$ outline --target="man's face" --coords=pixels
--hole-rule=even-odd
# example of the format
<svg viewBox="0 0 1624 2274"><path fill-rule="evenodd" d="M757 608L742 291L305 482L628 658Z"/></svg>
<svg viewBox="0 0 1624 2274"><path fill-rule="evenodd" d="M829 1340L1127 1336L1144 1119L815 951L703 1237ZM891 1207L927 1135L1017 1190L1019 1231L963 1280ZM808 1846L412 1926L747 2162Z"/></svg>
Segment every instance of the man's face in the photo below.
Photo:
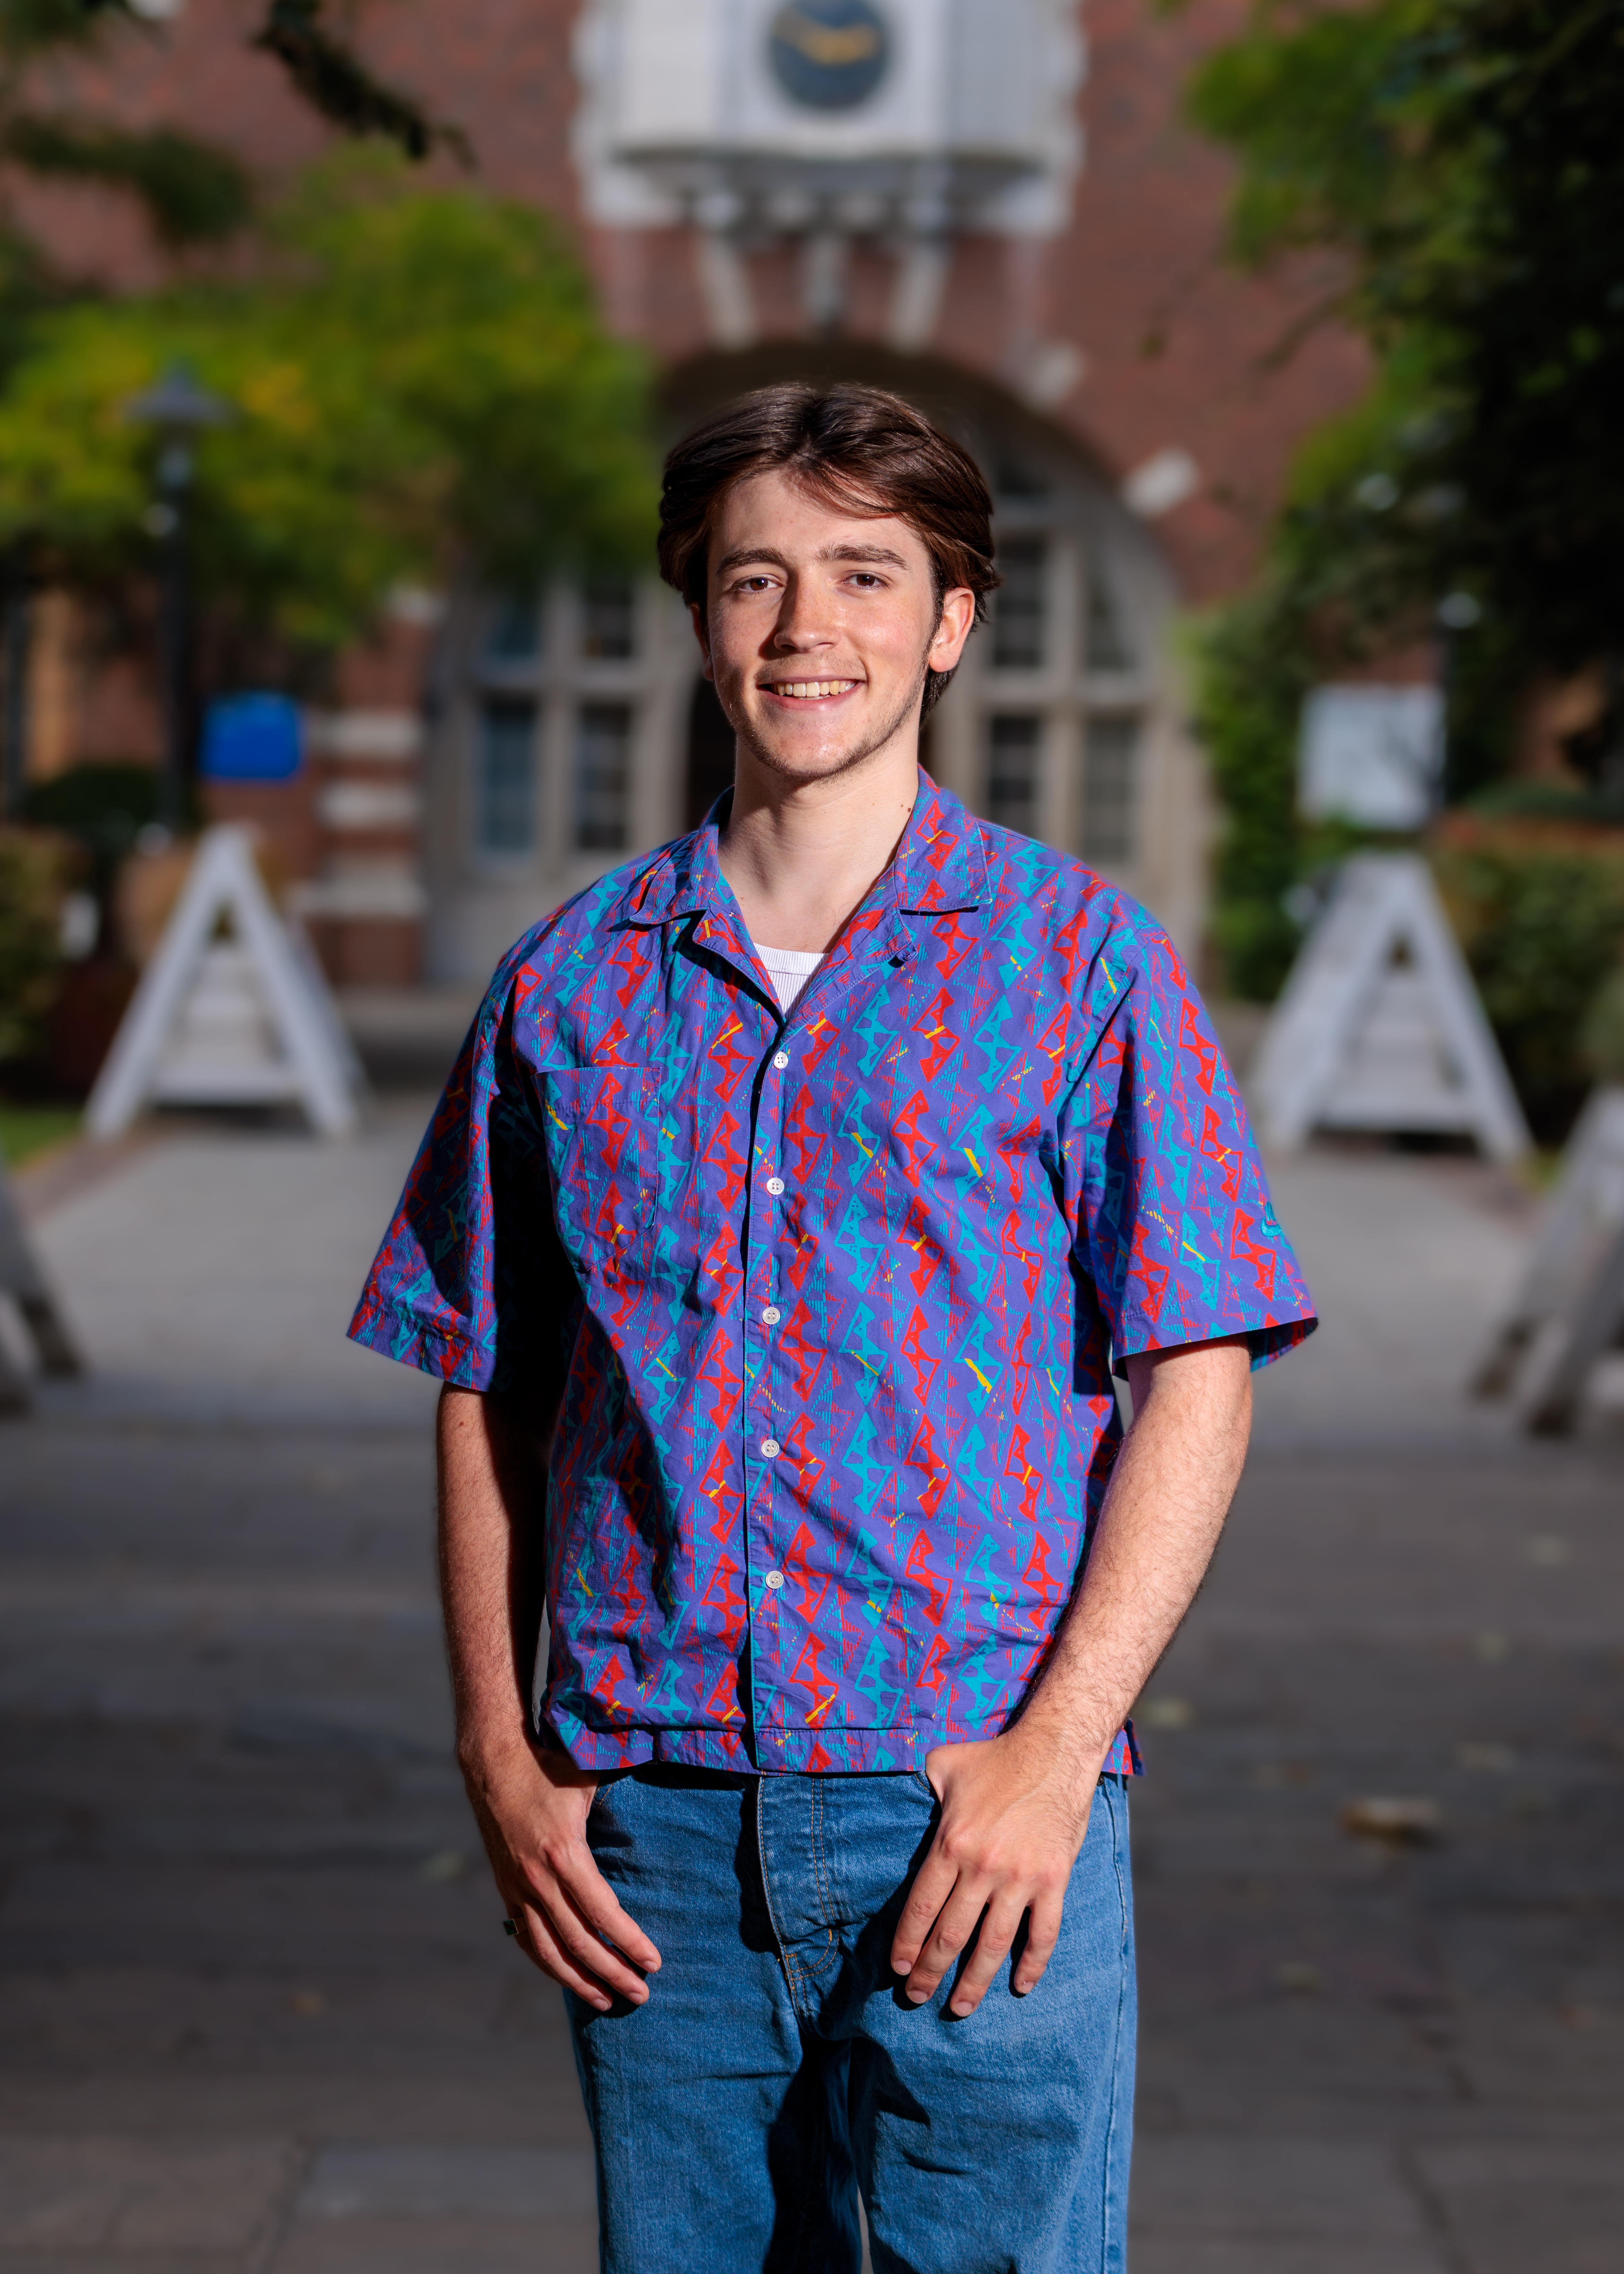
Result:
<svg viewBox="0 0 1624 2274"><path fill-rule="evenodd" d="M819 501L778 470L738 483L725 500L710 543L708 618L695 608L695 623L724 711L740 738L742 753L788 786L831 779L904 743L914 756L925 670L950 670L958 660L974 618L974 595L965 589L950 591L938 613L929 555L921 539L898 518L855 516Z"/></svg>

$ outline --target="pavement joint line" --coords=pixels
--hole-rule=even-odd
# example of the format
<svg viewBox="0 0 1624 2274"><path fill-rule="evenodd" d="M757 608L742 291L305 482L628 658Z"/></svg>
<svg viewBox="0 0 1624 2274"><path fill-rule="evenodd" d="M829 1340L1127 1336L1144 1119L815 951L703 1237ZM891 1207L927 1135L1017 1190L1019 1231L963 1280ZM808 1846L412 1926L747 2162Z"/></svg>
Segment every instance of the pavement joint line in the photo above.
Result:
<svg viewBox="0 0 1624 2274"><path fill-rule="evenodd" d="M143 1126L111 1141L81 1135L67 1139L10 1173L11 1189L25 1224L36 1223L131 1167L152 1147L163 1141L164 1133Z"/></svg>
<svg viewBox="0 0 1624 2274"><path fill-rule="evenodd" d="M306 2180L314 2154L310 2142L295 2137L289 2142L282 2188L267 2210L263 2231L250 2256L243 2274L270 2274L282 2250L295 2214L298 2197Z"/></svg>
<svg viewBox="0 0 1624 2274"><path fill-rule="evenodd" d="M1445 2260L1448 2274L1478 2274L1455 2229L1441 2196L1429 2180L1413 2142L1402 2142L1398 2148L1398 2165L1405 2181L1417 2202L1430 2234Z"/></svg>
<svg viewBox="0 0 1624 2274"><path fill-rule="evenodd" d="M290 1437L422 1446L432 1426L426 1412L417 1419L362 1412L350 1417L328 1408L302 1412L162 1411L149 1407L95 1410L88 1404L76 1411L71 1396L61 1396L64 1385L35 1382L33 1386L41 1401L31 1416L7 1426L6 1445L14 1447L32 1437L125 1437L140 1442L198 1441L285 1442Z"/></svg>
<svg viewBox="0 0 1624 2274"><path fill-rule="evenodd" d="M404 1614L438 1617L440 1603L433 1588L281 1581L155 1581L64 1577L0 1578L0 1615L64 1612L180 1618L276 1616L323 1619L387 1617Z"/></svg>

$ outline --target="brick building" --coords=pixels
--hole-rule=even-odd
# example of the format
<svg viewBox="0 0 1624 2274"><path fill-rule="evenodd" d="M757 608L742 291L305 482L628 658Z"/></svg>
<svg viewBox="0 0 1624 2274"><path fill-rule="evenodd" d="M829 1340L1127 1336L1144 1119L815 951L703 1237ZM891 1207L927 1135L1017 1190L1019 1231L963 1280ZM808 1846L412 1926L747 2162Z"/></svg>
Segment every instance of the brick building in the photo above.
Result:
<svg viewBox="0 0 1624 2274"><path fill-rule="evenodd" d="M1243 579L1296 440L1358 391L1364 367L1352 343L1322 333L1283 364L1270 356L1309 290L1240 279L1222 260L1226 166L1179 124L1179 93L1194 55L1238 25L1244 0L1199 0L1171 21L1142 0L417 0L367 12L368 54L471 133L484 184L565 215L577 230L610 323L656 351L672 430L742 388L778 375L849 375L891 384L936 411L974 447L995 487L1004 592L929 732L930 766L985 814L1071 848L1146 899L1188 948L1199 944L1211 816L1181 688L1177 620ZM680 604L651 578L520 595L469 591L398 599L372 646L343 661L338 709L313 721L311 764L297 789L253 792L335 976L355 983L478 978L528 922L606 867L688 825L726 776L731 748ZM244 46L256 0L189 0L155 45L100 94L124 115L200 121L269 171L315 154L321 132ZM137 275L145 257L128 221L82 193L44 200L40 217L67 252ZM63 757L96 755L91 689L57 736Z"/></svg>

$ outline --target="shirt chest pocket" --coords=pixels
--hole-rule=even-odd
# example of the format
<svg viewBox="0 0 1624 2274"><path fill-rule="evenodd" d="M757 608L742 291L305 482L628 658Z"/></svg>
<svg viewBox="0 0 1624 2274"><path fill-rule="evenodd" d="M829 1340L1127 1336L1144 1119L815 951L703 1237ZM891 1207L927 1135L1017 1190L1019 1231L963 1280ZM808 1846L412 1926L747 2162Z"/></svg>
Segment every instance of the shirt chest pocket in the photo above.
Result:
<svg viewBox="0 0 1624 2274"><path fill-rule="evenodd" d="M544 1122L559 1234L581 1276L620 1277L643 1257L653 1214L656 1149L649 1123L651 1084L648 1069L637 1065L542 1071Z"/></svg>

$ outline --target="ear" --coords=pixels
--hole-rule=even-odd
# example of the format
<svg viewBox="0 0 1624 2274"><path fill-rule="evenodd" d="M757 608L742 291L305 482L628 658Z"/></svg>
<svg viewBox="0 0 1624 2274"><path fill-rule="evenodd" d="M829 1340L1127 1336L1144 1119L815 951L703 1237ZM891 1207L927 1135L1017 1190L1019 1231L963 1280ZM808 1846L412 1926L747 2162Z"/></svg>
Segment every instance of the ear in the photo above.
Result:
<svg viewBox="0 0 1624 2274"><path fill-rule="evenodd" d="M703 657L703 676L714 683L714 671L709 639L707 621L703 608L698 603L690 603L690 616L695 637Z"/></svg>
<svg viewBox="0 0 1624 2274"><path fill-rule="evenodd" d="M958 665L975 617L975 595L967 588L951 588L944 597L940 619L926 659L933 671L949 672Z"/></svg>

